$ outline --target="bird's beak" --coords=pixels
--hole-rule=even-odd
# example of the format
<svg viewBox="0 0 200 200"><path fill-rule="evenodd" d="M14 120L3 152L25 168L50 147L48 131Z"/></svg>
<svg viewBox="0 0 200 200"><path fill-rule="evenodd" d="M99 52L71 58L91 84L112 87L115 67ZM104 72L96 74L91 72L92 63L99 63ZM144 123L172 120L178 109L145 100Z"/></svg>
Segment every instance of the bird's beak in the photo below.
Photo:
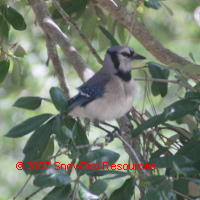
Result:
<svg viewBox="0 0 200 200"><path fill-rule="evenodd" d="M136 53L134 53L133 58L135 60L142 60L147 58L143 56Z"/></svg>
<svg viewBox="0 0 200 200"><path fill-rule="evenodd" d="M140 67L142 63L144 63L144 60L143 62L141 61L138 60L143 60L147 58L139 54L135 53L134 54L132 57L132 60L136 62L134 62L134 67L130 70L134 70L135 68L139 69L137 68Z"/></svg>

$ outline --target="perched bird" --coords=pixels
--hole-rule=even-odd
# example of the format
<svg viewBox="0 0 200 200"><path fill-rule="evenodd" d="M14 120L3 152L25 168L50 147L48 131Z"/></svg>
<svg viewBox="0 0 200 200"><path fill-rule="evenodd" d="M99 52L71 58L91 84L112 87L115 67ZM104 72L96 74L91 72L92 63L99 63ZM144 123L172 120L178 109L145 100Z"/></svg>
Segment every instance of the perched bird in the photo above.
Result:
<svg viewBox="0 0 200 200"><path fill-rule="evenodd" d="M97 120L100 121L112 120L120 118L128 112L132 106L133 100L136 94L136 84L131 76L132 64L136 60L141 59L145 59L145 57L138 54L131 48L127 46L113 46L107 50L106 54L104 59L103 66L93 77L83 84L78 88L79 92L78 94L69 100L69 115L76 117L83 118L87 118L93 121Z"/></svg>

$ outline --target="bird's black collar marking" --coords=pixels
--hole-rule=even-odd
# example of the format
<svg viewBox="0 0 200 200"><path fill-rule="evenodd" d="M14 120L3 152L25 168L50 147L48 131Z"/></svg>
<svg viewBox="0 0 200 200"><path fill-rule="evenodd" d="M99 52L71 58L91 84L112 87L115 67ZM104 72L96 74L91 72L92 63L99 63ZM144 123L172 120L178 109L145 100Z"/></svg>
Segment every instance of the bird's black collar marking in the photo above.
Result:
<svg viewBox="0 0 200 200"><path fill-rule="evenodd" d="M112 52L108 51L108 52L110 55L115 68L116 68L117 72L115 75L116 75L124 81L127 82L131 80L131 72L125 72L119 69L120 62L119 61L118 57L117 52Z"/></svg>
<svg viewBox="0 0 200 200"><path fill-rule="evenodd" d="M121 70L117 70L119 71L114 75L116 75L124 81L127 82L131 80L131 72L125 72Z"/></svg>
<svg viewBox="0 0 200 200"><path fill-rule="evenodd" d="M110 55L115 68L118 69L119 69L120 62L119 61L117 54L117 52L112 52L108 51L108 52Z"/></svg>

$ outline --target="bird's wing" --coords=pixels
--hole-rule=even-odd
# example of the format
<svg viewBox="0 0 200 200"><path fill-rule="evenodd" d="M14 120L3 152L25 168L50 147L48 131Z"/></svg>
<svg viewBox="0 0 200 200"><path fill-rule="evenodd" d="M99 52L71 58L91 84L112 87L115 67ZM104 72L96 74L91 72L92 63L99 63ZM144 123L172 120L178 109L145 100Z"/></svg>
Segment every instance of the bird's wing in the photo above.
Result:
<svg viewBox="0 0 200 200"><path fill-rule="evenodd" d="M108 81L109 81L109 77L105 75L103 76L104 77L96 75L98 76L93 77L88 81L78 88L79 92L78 94L70 99L69 99L68 103L69 107L69 111L71 111L74 107L79 106L86 106L87 104L100 97L103 96L103 95L105 91L105 87Z"/></svg>

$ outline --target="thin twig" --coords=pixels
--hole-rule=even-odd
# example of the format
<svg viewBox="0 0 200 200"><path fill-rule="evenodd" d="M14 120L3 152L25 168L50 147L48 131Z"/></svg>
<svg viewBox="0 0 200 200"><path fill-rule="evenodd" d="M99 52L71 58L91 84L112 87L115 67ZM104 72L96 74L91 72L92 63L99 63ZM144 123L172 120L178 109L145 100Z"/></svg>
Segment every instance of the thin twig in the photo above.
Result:
<svg viewBox="0 0 200 200"><path fill-rule="evenodd" d="M45 101L50 102L52 103L53 102L49 99L44 97L40 97L41 99Z"/></svg>
<svg viewBox="0 0 200 200"><path fill-rule="evenodd" d="M132 70L141 70L149 67L145 66L141 66L143 67L133 67Z"/></svg>
<svg viewBox="0 0 200 200"><path fill-rule="evenodd" d="M189 200L193 200L195 199L191 198L188 196L173 189L172 191L177 194Z"/></svg>
<svg viewBox="0 0 200 200"><path fill-rule="evenodd" d="M65 78L62 66L58 56L56 48L55 43L49 36L50 35L46 34L46 44L48 51L49 58L50 58L52 62L57 76L60 84L60 86L63 90L64 94L69 98L70 96L69 92L69 88L65 80Z"/></svg>
<svg viewBox="0 0 200 200"><path fill-rule="evenodd" d="M143 163L138 156L136 152L126 140L118 133L116 133L116 134L121 141L126 145L134 156L138 164ZM144 174L148 176L150 176L150 173L148 171L144 170Z"/></svg>
<svg viewBox="0 0 200 200"><path fill-rule="evenodd" d="M139 81L152 81L166 83L170 83L179 84L179 80L170 80L164 79L150 78L134 78L134 80Z"/></svg>
<svg viewBox="0 0 200 200"><path fill-rule="evenodd" d="M167 80L163 79L151 78L134 78L135 81L152 81L164 83L171 83L176 84L187 89L194 91L197 91L195 89L188 86L184 84L185 85L182 84L180 80L169 80L165 79Z"/></svg>
<svg viewBox="0 0 200 200"><path fill-rule="evenodd" d="M175 126L168 123L164 123L164 125L167 127L163 127L163 129L167 129L175 131L177 133L187 140L191 139L190 138L189 135L190 135L186 130L180 127Z"/></svg>
<svg viewBox="0 0 200 200"><path fill-rule="evenodd" d="M30 175L29 175L23 186L21 188L13 198L13 200L17 199L17 198L23 191L26 186L30 180L32 176Z"/></svg>
<svg viewBox="0 0 200 200"><path fill-rule="evenodd" d="M97 146L98 147L102 147L106 145L108 143L102 143L104 142L100 143L96 143L96 139L92 144L80 145L76 146L75 148L78 150L86 148L89 148ZM62 151L57 153L53 156L50 157L50 159L55 159L55 158L60 156L64 154L66 154L70 151L68 150L64 150L66 151Z"/></svg>
<svg viewBox="0 0 200 200"><path fill-rule="evenodd" d="M39 188L36 190L28 196L24 198L26 199L24 200L28 200L39 192L45 188Z"/></svg>
<svg viewBox="0 0 200 200"><path fill-rule="evenodd" d="M103 61L98 54L95 49L92 45L88 39L81 31L76 23L65 11L60 5L58 1L56 0L52 0L55 7L59 13L60 13L67 23L68 23L77 31L81 38L86 44L94 56L100 64L103 64Z"/></svg>
<svg viewBox="0 0 200 200"><path fill-rule="evenodd" d="M73 158L70 164L73 166L75 165L73 164L75 164L77 159L75 158ZM68 170L68 176L70 176L72 172L72 170Z"/></svg>

